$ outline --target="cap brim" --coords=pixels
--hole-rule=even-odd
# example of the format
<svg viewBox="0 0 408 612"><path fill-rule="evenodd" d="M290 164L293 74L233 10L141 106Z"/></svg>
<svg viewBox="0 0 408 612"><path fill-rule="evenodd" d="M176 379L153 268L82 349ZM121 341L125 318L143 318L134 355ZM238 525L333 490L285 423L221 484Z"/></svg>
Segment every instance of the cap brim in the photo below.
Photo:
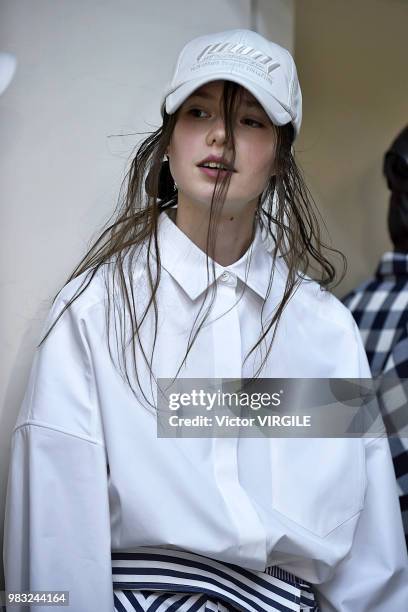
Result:
<svg viewBox="0 0 408 612"><path fill-rule="evenodd" d="M169 93L162 99L161 106L161 114L164 115L164 107L168 114L173 114L194 91L199 87L207 83L218 80L227 80L232 81L241 85L253 95L261 105L273 123L280 126L292 122L296 135L298 134L298 127L293 120L288 111L275 97L264 89L259 87L248 78L243 78L239 75L225 72L221 72L212 75L189 81L183 85L179 86L175 91Z"/></svg>

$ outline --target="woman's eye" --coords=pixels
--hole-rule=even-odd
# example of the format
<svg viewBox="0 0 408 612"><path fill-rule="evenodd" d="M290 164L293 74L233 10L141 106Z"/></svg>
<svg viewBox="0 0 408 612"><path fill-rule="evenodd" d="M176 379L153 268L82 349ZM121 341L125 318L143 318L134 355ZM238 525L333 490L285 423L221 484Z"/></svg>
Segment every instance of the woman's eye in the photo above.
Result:
<svg viewBox="0 0 408 612"><path fill-rule="evenodd" d="M199 108L192 108L188 110L188 113L197 118L204 118L204 116L208 116L207 112ZM258 121L255 120L250 118L244 118L242 121L251 127L256 128L260 128L264 127L264 125Z"/></svg>
<svg viewBox="0 0 408 612"><path fill-rule="evenodd" d="M193 108L188 111L188 112L194 116L196 116L196 117L201 113L205 114L205 111L202 110L198 108Z"/></svg>
<svg viewBox="0 0 408 612"><path fill-rule="evenodd" d="M263 124L255 120L249 118L245 118L243 121L248 124L250 124L251 127L262 128L263 126Z"/></svg>

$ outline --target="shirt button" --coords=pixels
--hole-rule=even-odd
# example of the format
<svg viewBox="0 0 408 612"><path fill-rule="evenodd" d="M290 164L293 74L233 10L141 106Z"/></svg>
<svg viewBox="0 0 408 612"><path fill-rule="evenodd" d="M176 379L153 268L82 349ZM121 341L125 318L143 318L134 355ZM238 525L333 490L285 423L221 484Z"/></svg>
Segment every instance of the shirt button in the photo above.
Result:
<svg viewBox="0 0 408 612"><path fill-rule="evenodd" d="M230 287L236 287L237 283L237 279L235 275L232 273L227 271L223 271L219 278L219 279L222 283Z"/></svg>

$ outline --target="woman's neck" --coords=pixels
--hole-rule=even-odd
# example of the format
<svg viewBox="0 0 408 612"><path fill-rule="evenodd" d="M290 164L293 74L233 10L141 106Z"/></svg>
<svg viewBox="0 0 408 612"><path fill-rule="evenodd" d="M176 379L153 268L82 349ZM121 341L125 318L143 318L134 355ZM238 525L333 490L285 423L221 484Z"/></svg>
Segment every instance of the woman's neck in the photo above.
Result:
<svg viewBox="0 0 408 612"><path fill-rule="evenodd" d="M224 267L232 264L240 259L248 249L252 241L254 216L255 210L246 210L240 214L236 215L221 216L217 223L218 228L214 253L212 257L218 264ZM204 252L207 252L207 236L209 220L209 213L201 211L198 207L194 209L184 206L180 206L172 210L171 217L181 231L188 236L190 240Z"/></svg>

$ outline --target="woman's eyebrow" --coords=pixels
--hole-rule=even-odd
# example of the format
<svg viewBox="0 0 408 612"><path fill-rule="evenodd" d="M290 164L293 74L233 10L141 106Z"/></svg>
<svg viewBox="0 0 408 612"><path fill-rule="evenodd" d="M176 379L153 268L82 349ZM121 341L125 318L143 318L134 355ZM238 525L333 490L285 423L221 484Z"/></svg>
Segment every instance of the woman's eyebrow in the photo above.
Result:
<svg viewBox="0 0 408 612"><path fill-rule="evenodd" d="M246 98L243 98L242 102L249 108L255 108L261 110L263 110L262 106L260 105L258 101ZM213 100L216 98L212 95L207 92L203 91L202 92L198 91L200 92L194 92L191 96L191 98L200 98L208 100L208 99Z"/></svg>

